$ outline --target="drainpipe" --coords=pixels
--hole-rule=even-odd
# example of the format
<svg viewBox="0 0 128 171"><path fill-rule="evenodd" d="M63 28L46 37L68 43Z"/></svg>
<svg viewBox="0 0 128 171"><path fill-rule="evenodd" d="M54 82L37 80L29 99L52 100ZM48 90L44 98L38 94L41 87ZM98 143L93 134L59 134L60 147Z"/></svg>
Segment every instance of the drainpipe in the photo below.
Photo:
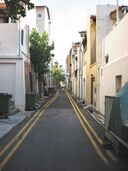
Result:
<svg viewBox="0 0 128 171"><path fill-rule="evenodd" d="M49 41L51 41L51 21L49 21L48 26L48 33Z"/></svg>
<svg viewBox="0 0 128 171"><path fill-rule="evenodd" d="M19 20L19 40L18 45L19 43L18 52L18 56L20 56L20 49L21 47L20 42L21 40L20 35L21 31L20 33L20 27L21 23L20 22L20 18Z"/></svg>

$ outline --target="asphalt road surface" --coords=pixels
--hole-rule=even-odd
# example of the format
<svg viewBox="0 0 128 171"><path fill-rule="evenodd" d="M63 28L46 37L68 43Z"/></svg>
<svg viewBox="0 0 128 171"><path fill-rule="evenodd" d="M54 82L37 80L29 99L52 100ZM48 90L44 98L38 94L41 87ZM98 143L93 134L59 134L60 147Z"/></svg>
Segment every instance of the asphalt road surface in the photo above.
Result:
<svg viewBox="0 0 128 171"><path fill-rule="evenodd" d="M115 164L109 159L107 163L102 160L102 156L100 157L92 144L85 131L81 125L79 120L76 115L74 110L65 92L66 91L60 91L58 96L56 100L47 108L38 120L29 133L2 169L2 171L97 171L109 171L107 170L119 171L117 170L123 171L120 166Z"/></svg>

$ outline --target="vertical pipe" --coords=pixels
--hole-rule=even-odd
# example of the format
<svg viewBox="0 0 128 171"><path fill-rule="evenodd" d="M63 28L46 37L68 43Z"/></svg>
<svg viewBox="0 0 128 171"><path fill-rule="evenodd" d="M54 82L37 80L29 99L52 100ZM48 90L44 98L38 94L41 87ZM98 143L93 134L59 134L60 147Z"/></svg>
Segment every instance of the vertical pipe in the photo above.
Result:
<svg viewBox="0 0 128 171"><path fill-rule="evenodd" d="M48 24L48 33L49 41L51 41L51 33L50 35L51 31L51 21L49 21Z"/></svg>
<svg viewBox="0 0 128 171"><path fill-rule="evenodd" d="M18 37L19 35L18 40L19 38L18 43L18 56L20 56L21 44L20 46L21 40L21 23L19 18L19 28L18 26L19 31L18 29L19 34Z"/></svg>

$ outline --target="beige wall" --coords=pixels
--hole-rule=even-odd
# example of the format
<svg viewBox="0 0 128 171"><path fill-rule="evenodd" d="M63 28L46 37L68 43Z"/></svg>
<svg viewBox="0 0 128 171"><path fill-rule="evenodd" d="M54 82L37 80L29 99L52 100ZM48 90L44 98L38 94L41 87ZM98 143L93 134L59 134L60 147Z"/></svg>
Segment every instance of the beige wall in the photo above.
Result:
<svg viewBox="0 0 128 171"><path fill-rule="evenodd" d="M86 61L87 65L86 63L86 102L87 100L90 104L91 102L91 76L92 74L94 78L95 78L93 82L93 105L97 104L96 103L96 82L97 78L96 73L96 69L97 67L96 62L91 65L91 56L92 54L96 56L95 46L94 45L94 41L96 37L96 23L90 19L89 20L87 32L87 46Z"/></svg>
<svg viewBox="0 0 128 171"><path fill-rule="evenodd" d="M96 64L92 67L89 66L89 64L87 64L86 69L86 74L87 72L86 79L86 99L90 104L91 102L91 76L92 74L94 78L95 76L95 79L93 83L93 99L94 103L93 104L97 103L96 102L96 82L97 78L96 73L96 68L97 68Z"/></svg>

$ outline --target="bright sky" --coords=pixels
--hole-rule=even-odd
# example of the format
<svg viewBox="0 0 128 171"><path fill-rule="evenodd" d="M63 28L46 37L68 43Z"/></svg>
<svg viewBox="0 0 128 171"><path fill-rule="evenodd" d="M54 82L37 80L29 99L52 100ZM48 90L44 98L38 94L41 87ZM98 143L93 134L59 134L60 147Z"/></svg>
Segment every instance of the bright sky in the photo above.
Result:
<svg viewBox="0 0 128 171"><path fill-rule="evenodd" d="M117 0L34 0L43 5L45 5L49 8L51 17L51 39L54 41L55 45L55 51L54 49L55 58L59 63L61 65L65 68L66 63L66 59L73 42L76 42L80 40L80 36L78 32L86 30L86 25L87 15L89 14L93 14L95 13L96 5L99 4L116 4ZM118 0L120 5L122 4L124 5L128 5L128 0Z"/></svg>

